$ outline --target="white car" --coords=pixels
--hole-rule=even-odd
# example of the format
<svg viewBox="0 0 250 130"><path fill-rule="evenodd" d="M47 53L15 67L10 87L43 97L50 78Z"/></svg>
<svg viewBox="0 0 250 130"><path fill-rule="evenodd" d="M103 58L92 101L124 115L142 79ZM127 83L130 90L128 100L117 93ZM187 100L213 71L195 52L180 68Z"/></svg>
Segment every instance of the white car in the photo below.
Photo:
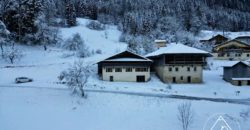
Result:
<svg viewBox="0 0 250 130"><path fill-rule="evenodd" d="M33 80L33 79L26 77L18 77L15 79L15 83L21 83L32 82Z"/></svg>

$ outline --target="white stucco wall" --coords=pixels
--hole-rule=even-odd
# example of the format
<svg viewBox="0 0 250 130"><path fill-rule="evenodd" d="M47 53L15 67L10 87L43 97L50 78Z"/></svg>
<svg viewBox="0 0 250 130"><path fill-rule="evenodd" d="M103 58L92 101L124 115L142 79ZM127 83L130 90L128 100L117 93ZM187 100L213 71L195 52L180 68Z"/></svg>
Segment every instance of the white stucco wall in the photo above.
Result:
<svg viewBox="0 0 250 130"><path fill-rule="evenodd" d="M110 76L113 76L113 81L122 82L136 82L137 78L137 76L145 76L145 81L149 81L150 79L150 69L148 66L148 71L146 72L137 72L136 73L135 68L139 68L137 67L133 67L132 72L126 72L126 67L122 67L122 72L115 72L115 68L117 67L113 67L112 72L106 72L106 68L104 66L102 69L102 79L106 81L110 81ZM144 68L146 67L141 67Z"/></svg>

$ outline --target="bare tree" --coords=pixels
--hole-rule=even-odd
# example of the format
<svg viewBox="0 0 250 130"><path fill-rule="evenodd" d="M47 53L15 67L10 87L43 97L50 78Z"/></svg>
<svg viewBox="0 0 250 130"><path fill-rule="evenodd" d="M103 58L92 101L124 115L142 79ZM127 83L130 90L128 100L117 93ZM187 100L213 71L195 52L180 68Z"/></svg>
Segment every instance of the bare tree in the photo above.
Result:
<svg viewBox="0 0 250 130"><path fill-rule="evenodd" d="M23 55L22 51L12 46L13 47L7 47L4 52L3 55L4 59L12 64L13 64L18 60L20 60L23 56Z"/></svg>
<svg viewBox="0 0 250 130"><path fill-rule="evenodd" d="M188 130L188 129L193 122L194 113L191 108L191 104L190 102L186 102L181 104L178 106L178 112L179 112L177 116L178 116L178 120L179 120L182 126L183 130Z"/></svg>
<svg viewBox="0 0 250 130"><path fill-rule="evenodd" d="M67 70L62 72L59 77L58 77L60 81L62 81L64 80L71 90L72 88L72 93L74 94L76 93L83 97L85 96L84 90L83 90L87 83L88 79L91 74L92 71L91 66L84 66L83 62L81 61L77 61L79 62L75 62L74 65Z"/></svg>

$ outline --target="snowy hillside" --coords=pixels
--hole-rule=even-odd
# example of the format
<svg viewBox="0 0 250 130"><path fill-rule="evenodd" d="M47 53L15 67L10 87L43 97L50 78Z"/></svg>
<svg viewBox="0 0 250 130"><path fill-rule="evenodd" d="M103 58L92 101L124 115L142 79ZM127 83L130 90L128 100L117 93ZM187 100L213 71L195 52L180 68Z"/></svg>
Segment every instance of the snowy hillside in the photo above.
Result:
<svg viewBox="0 0 250 130"><path fill-rule="evenodd" d="M177 117L177 113L178 105L184 102L191 102L193 110L195 111L194 123L191 127L192 130L201 130L210 116L216 113L226 114L239 122L243 130L248 130L250 126L249 120L245 120L239 113L248 109L250 104L250 88L246 86L236 87L224 81L222 78L223 71L222 66L230 63L233 61L220 61L209 59L211 70L203 70L204 82L201 84L171 84L172 88L168 88L168 84L163 84L153 72L150 81L145 83L119 82L109 82L100 80L97 74L97 62L115 53L125 50L128 44L119 42L121 32L117 30L117 27L112 25L106 25L106 29L102 31L92 30L85 26L91 21L87 19L77 18L78 26L69 28L60 28L63 40L65 41L77 33L84 39L85 43L91 50L95 51L101 49L101 54L94 54L89 57L80 59L87 65L92 65L94 69L93 75L91 75L85 88L87 95L84 99L71 95L67 86L59 83L58 77L60 73L80 58L75 55L71 55L72 51L66 50L59 47L48 46L48 50L44 51L43 46L37 46L17 45L17 47L23 51L24 57L19 61L13 64L4 61L0 61L0 129L7 130L80 130L84 129L89 130L159 130L167 129L172 130L181 130ZM33 78L33 82L21 84L14 83L15 78L22 76ZM205 38L210 35L214 35L214 32L204 31L200 37ZM232 36L241 35L246 33L231 33Z"/></svg>
<svg viewBox="0 0 250 130"><path fill-rule="evenodd" d="M121 34L121 32L117 30L117 28L116 26L106 25L106 30L102 31L92 30L86 27L87 25L91 20L84 19L78 18L77 21L78 26L69 28L65 28L61 29L61 32L64 40L65 40L70 37L72 37L72 35L78 33L81 35L85 42L88 47L90 47L91 50L97 50L99 49L103 51L105 55L106 54L112 54L117 51L124 51L122 50L126 49L126 44L119 42L119 38Z"/></svg>

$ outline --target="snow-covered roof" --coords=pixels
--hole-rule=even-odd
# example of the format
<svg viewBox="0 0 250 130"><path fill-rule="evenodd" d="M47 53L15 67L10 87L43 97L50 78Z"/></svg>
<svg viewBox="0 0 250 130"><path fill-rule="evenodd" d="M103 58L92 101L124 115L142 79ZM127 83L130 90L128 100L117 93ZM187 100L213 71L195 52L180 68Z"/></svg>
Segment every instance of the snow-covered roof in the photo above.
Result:
<svg viewBox="0 0 250 130"><path fill-rule="evenodd" d="M155 42L166 42L166 40L155 40Z"/></svg>
<svg viewBox="0 0 250 130"><path fill-rule="evenodd" d="M250 66L248 62L246 61L230 61L232 62L228 62L222 67L231 67L239 63L240 62L241 62L246 65L249 66Z"/></svg>
<svg viewBox="0 0 250 130"><path fill-rule="evenodd" d="M120 53L114 55L110 57L98 62L98 63L102 62L106 62L104 61L109 62L151 62L153 61L147 58L134 53L127 50L125 51L124 51Z"/></svg>
<svg viewBox="0 0 250 130"><path fill-rule="evenodd" d="M232 78L232 80L250 80L250 78Z"/></svg>
<svg viewBox="0 0 250 130"><path fill-rule="evenodd" d="M144 61L142 62L147 61L152 61L148 59L146 59L132 58L117 58L113 59L108 59L103 61Z"/></svg>
<svg viewBox="0 0 250 130"><path fill-rule="evenodd" d="M154 52L151 53L146 55L146 57L150 57L159 56L163 54L208 54L209 56L209 52L204 51L199 49L187 46L179 43L178 44L174 43L170 43L172 44L168 44L167 47L163 47Z"/></svg>

